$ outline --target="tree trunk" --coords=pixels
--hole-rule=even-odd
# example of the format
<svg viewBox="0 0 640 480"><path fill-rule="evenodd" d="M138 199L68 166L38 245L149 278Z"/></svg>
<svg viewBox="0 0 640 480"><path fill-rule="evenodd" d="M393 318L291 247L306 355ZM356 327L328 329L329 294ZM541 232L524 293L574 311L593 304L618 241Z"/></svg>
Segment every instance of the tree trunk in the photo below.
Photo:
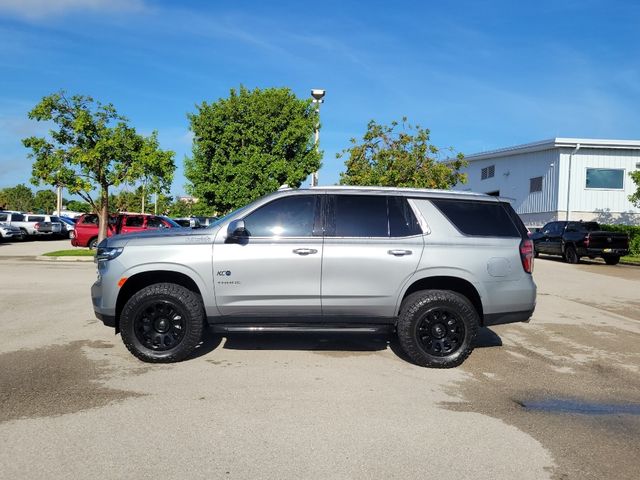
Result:
<svg viewBox="0 0 640 480"><path fill-rule="evenodd" d="M101 191L100 207L99 220L99 224L98 243L107 237L107 232L109 216L108 205L108 186L104 186Z"/></svg>

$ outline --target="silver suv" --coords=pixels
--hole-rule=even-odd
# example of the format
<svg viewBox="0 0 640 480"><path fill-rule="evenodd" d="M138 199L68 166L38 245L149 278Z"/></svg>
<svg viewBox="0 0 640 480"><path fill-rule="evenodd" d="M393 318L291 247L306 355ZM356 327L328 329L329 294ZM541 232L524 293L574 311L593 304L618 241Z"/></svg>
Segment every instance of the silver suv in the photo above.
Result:
<svg viewBox="0 0 640 480"><path fill-rule="evenodd" d="M91 290L96 317L122 333L124 345L143 362L172 362L187 358L201 341L205 325L217 333L302 331L361 332L395 331L403 349L415 364L432 367L457 367L471 352L478 327L529 320L535 307L536 287L532 278L533 248L523 224L508 202L495 197L469 193L408 189L330 187L274 192L220 219L206 229L150 232L110 237L99 244L97 254L98 278Z"/></svg>

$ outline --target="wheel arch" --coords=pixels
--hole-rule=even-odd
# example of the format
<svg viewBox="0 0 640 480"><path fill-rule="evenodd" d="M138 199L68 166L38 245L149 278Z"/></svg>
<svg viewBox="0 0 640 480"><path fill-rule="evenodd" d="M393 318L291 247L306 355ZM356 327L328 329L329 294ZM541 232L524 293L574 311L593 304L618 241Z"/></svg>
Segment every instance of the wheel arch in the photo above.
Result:
<svg viewBox="0 0 640 480"><path fill-rule="evenodd" d="M460 294L464 296L472 303L478 314L482 325L484 324L484 312L481 295L478 289L472 282L459 276L446 274L423 277L415 280L410 283L404 292L397 307L397 315L399 315L402 303L406 297L420 290L430 290L434 289L441 290L449 290Z"/></svg>
<svg viewBox="0 0 640 480"><path fill-rule="evenodd" d="M116 302L115 323L116 334L119 332L120 315L127 301L137 292L150 285L160 283L173 283L184 287L202 297L202 291L200 286L187 274L173 270L159 269L161 270L149 270L137 273L127 278L124 284L119 290Z"/></svg>

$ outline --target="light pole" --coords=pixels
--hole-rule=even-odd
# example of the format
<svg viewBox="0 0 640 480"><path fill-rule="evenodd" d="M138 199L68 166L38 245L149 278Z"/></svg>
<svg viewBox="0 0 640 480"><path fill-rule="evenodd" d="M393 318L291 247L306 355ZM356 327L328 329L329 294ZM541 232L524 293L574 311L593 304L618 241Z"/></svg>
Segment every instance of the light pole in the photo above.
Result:
<svg viewBox="0 0 640 480"><path fill-rule="evenodd" d="M316 106L317 120L315 127L315 143L314 143L316 151L318 151L319 141L319 129L320 125L319 121L320 109L320 104L324 102L323 99L326 93L326 90L320 89L312 89L311 94L313 98L313 102ZM318 171L312 172L311 185L313 187L318 185Z"/></svg>
<svg viewBox="0 0 640 480"><path fill-rule="evenodd" d="M61 217L62 201L62 186L59 179L61 171L59 169L56 173L56 201L57 215Z"/></svg>

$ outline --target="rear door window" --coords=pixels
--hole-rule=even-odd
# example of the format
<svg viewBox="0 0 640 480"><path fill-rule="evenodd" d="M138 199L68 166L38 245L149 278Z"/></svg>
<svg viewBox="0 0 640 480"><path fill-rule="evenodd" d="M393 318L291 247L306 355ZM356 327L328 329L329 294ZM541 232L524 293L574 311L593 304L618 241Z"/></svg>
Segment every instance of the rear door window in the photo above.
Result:
<svg viewBox="0 0 640 480"><path fill-rule="evenodd" d="M328 234L339 237L389 237L389 231L387 209L387 198L384 196L366 195L334 195L334 221L331 230Z"/></svg>
<svg viewBox="0 0 640 480"><path fill-rule="evenodd" d="M431 199L432 203L442 212L461 233L472 236L515 237L521 237L521 234L508 213L502 204L497 202L439 199Z"/></svg>
<svg viewBox="0 0 640 480"><path fill-rule="evenodd" d="M391 237L402 237L423 234L419 223L413 211L406 198L402 197L388 197L389 233Z"/></svg>

